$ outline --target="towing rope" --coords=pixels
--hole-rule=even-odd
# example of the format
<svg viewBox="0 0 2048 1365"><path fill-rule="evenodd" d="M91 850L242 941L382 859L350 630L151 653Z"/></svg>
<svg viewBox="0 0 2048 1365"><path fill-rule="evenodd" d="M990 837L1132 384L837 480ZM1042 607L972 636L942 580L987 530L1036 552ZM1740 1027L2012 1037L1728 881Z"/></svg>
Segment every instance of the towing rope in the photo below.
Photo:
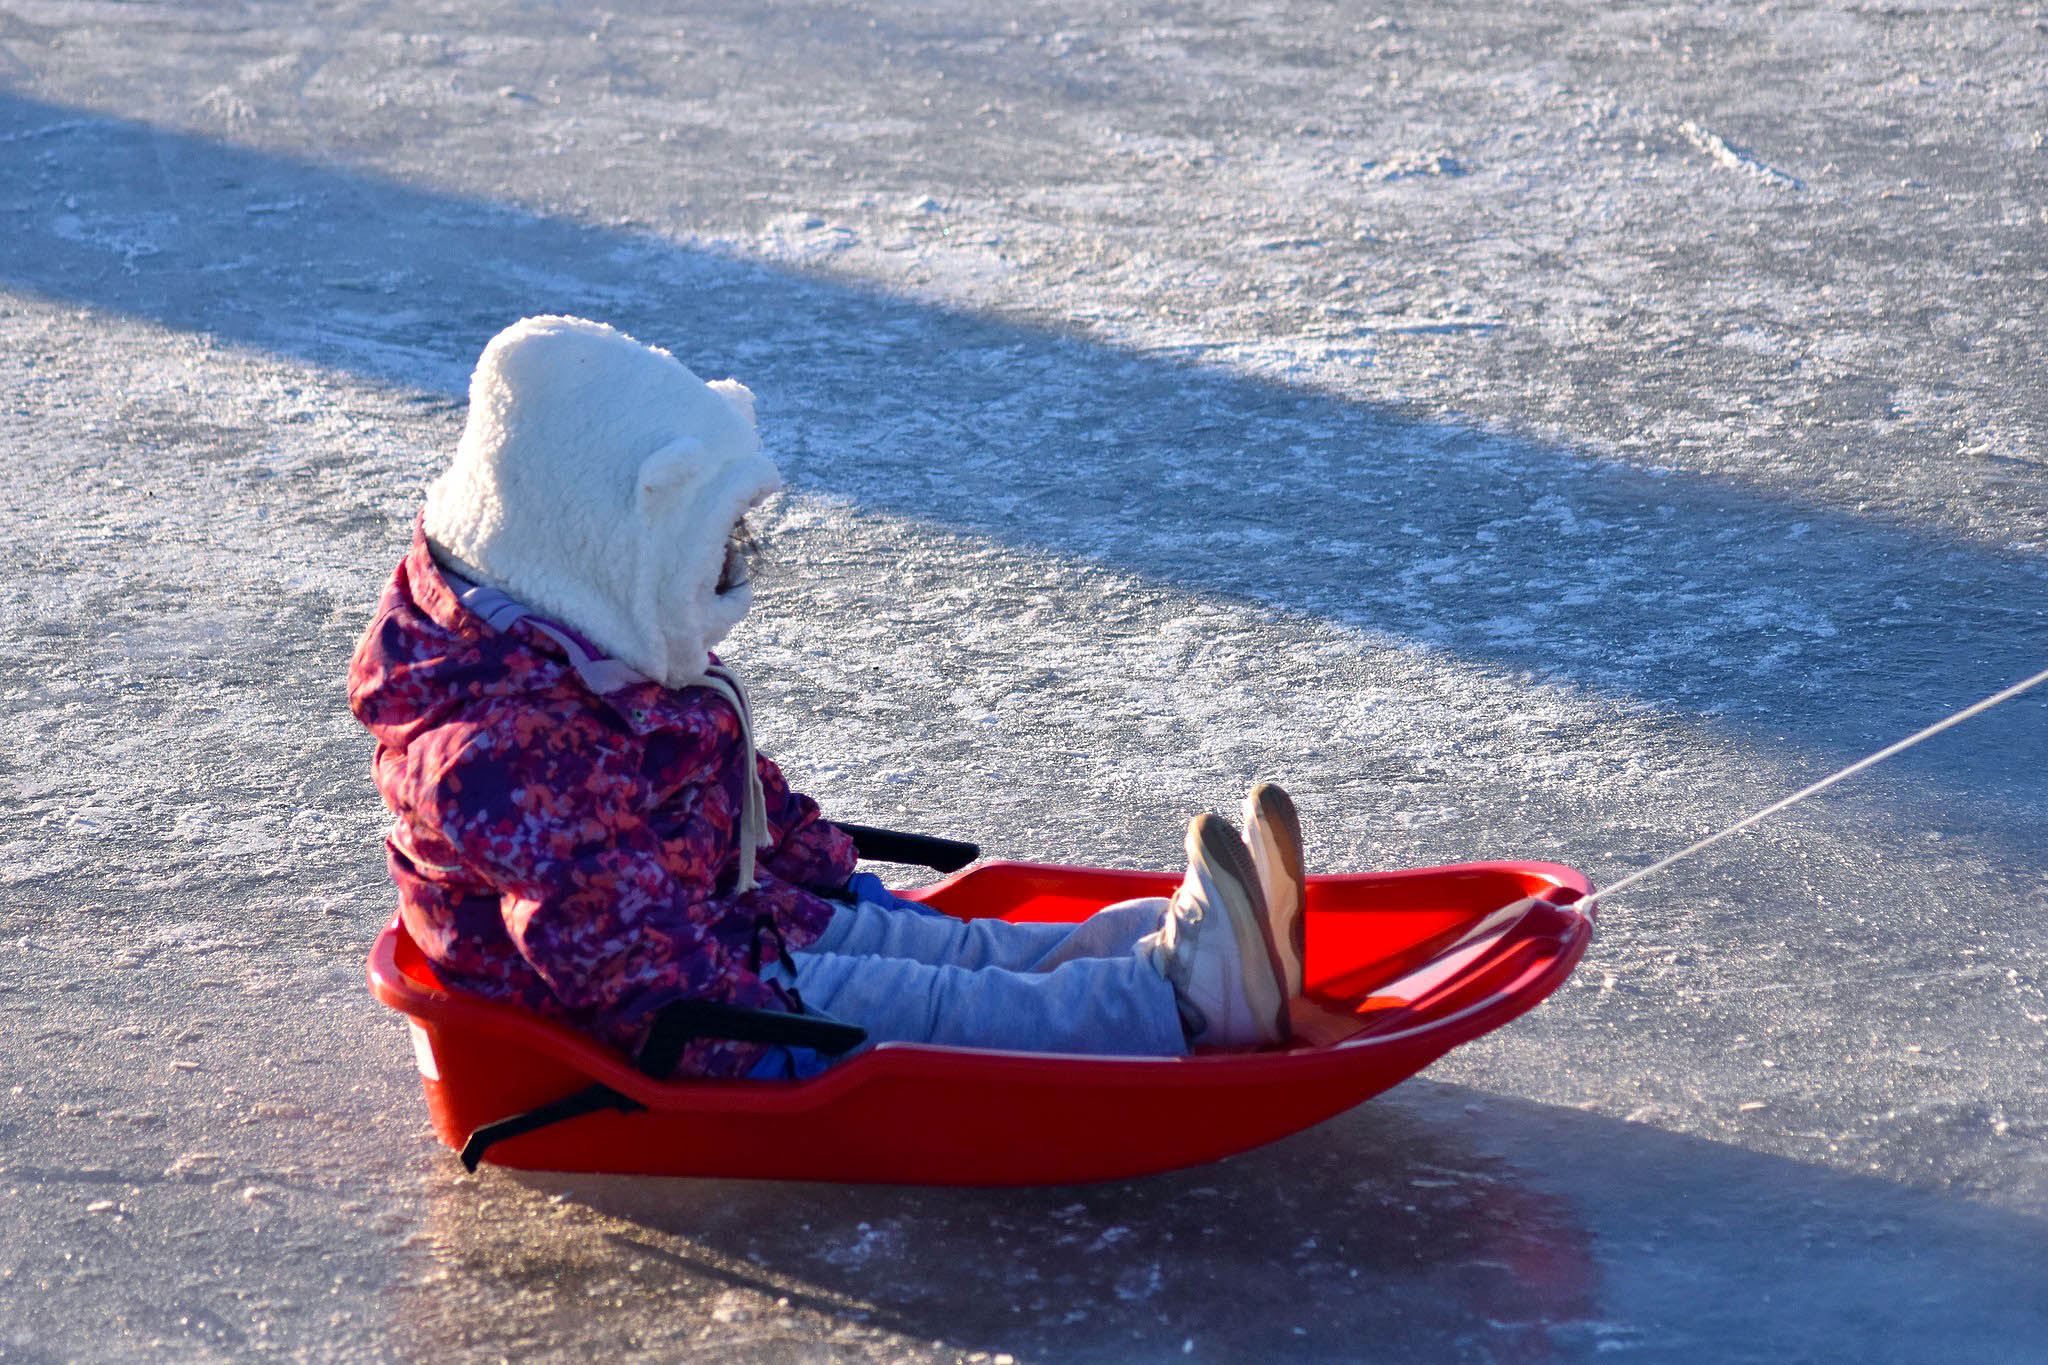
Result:
<svg viewBox="0 0 2048 1365"><path fill-rule="evenodd" d="M1680 862L1774 814L1784 810L1939 733L1996 706L2048 680L2048 669L2043 671L1967 707L1828 776L1659 861L1583 898L1579 903L1589 908L1596 902L1603 902L1635 884Z"/></svg>

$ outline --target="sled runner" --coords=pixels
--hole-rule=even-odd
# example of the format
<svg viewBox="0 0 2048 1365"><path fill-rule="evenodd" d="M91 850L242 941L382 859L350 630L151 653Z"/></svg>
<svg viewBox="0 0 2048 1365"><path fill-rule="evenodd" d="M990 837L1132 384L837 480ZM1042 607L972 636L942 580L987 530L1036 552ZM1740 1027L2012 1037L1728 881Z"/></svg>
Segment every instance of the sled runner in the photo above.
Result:
<svg viewBox="0 0 2048 1365"><path fill-rule="evenodd" d="M376 940L367 971L372 994L408 1018L434 1131L473 1168L482 1157L511 1168L660 1175L963 1185L1052 1184L1122 1178L1210 1161L1291 1134L1394 1086L1450 1051L1533 1008L1567 978L1590 942L1592 918L1570 906L1591 890L1578 871L1544 863L1498 862L1392 872L1308 877L1306 998L1294 1002L1295 1043L1283 1049L1164 1058L1081 1057L886 1042L806 1080L658 1080L690 1037L717 1036L803 1044L834 1055L860 1043L862 1032L845 1025L687 1001L662 1012L640 1057L630 1060L558 1023L519 1009L447 990L396 917ZM1171 894L1179 875L995 861L905 895L956 916L1071 922L1122 898ZM868 830L853 830L864 854L959 867L973 847L906 836L884 850ZM1536 903L1506 915L1495 912L1529 896Z"/></svg>

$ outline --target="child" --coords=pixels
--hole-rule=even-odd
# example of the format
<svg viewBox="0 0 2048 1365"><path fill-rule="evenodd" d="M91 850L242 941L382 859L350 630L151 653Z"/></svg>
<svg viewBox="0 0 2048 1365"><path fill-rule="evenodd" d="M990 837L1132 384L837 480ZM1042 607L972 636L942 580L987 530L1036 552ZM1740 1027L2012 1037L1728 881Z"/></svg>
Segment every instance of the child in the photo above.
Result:
<svg viewBox="0 0 2048 1365"><path fill-rule="evenodd" d="M1174 895L1111 905L1077 926L959 921L896 900L856 869L853 844L755 748L746 689L710 652L749 608L747 511L780 485L755 433L752 393L732 380L704 384L667 353L580 318L536 317L507 328L485 348L472 380L467 425L450 466L430 488L410 552L397 569L350 669L351 710L376 738L375 780L396 821L386 845L406 927L448 984L559 1017L632 1054L658 1008L679 998L825 1014L866 1028L870 1038L1079 1053L1182 1055L1193 1046L1247 1047L1283 1042L1301 978L1302 869L1298 823L1284 792L1263 785L1246 802L1250 850L1223 819L1200 815L1187 831L1188 874ZM794 1074L790 1055L755 1043L697 1040L684 1051L678 1073L714 1076Z"/></svg>

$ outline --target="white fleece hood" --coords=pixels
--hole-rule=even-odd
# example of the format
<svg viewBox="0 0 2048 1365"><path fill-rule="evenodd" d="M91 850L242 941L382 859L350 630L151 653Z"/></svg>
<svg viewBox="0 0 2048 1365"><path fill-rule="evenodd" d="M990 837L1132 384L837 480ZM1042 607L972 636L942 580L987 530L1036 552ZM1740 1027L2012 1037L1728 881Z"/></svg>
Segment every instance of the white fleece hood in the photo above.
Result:
<svg viewBox="0 0 2048 1365"><path fill-rule="evenodd" d="M729 533L738 519L781 482L756 435L751 391L730 379L706 385L669 354L601 324L562 315L524 319L495 336L483 351L471 381L467 424L449 468L429 488L424 511L424 533L454 568L579 631L612 655L671 688L701 680L712 648L747 614L752 592L746 585L717 593Z"/></svg>

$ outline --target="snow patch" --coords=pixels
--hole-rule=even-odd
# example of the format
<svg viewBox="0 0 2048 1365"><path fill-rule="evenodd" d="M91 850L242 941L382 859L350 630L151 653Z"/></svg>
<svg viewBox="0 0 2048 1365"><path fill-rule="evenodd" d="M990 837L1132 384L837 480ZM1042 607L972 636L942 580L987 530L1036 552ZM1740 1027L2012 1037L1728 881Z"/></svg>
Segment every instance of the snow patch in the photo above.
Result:
<svg viewBox="0 0 2048 1365"><path fill-rule="evenodd" d="M1688 119L1678 125L1678 132L1689 143L1709 156L1717 165L1777 187L1795 190L1805 190L1805 184L1795 176L1771 166L1717 134Z"/></svg>

